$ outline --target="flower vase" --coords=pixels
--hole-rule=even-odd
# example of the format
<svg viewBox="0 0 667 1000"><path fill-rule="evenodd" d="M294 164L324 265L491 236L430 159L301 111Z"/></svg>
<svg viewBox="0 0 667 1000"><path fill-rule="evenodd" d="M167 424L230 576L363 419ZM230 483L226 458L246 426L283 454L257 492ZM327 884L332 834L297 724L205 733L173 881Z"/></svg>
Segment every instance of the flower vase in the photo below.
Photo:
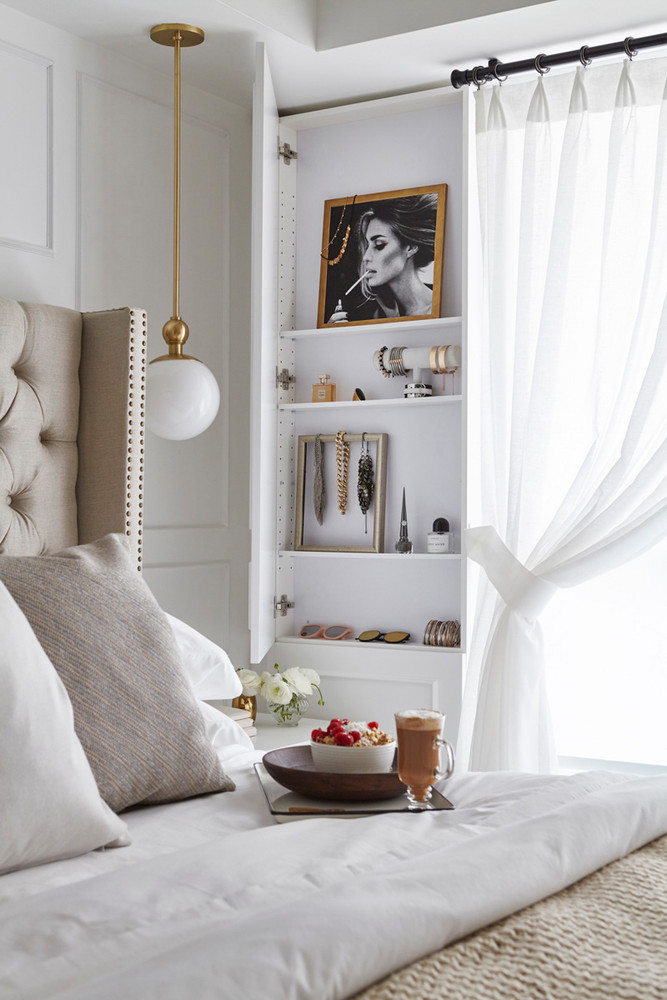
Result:
<svg viewBox="0 0 667 1000"><path fill-rule="evenodd" d="M267 702L267 706L269 710L274 717L277 725L281 727L296 727L302 717L307 711L309 703L305 696L295 693L287 704L282 704Z"/></svg>
<svg viewBox="0 0 667 1000"><path fill-rule="evenodd" d="M257 701L256 696L252 695L241 694L233 699L232 704L233 707L242 709L250 712L253 724L255 722L257 711Z"/></svg>

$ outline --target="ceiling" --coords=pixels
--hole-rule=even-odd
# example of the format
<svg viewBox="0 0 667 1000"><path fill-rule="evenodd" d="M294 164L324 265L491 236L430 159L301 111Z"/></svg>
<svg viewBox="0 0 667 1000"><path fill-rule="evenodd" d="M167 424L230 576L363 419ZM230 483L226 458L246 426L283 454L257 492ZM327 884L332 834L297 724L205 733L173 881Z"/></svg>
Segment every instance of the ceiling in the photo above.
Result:
<svg viewBox="0 0 667 1000"><path fill-rule="evenodd" d="M444 85L454 68L465 69L495 56L504 61L609 41L667 31L666 0L500 0L177 0L3 0L5 5L114 51L125 58L170 75L173 66L163 47L151 43L148 30L156 23L184 21L202 26L207 34L204 45L183 54L183 81L248 108L251 101L256 42L266 43L280 111L286 113Z"/></svg>

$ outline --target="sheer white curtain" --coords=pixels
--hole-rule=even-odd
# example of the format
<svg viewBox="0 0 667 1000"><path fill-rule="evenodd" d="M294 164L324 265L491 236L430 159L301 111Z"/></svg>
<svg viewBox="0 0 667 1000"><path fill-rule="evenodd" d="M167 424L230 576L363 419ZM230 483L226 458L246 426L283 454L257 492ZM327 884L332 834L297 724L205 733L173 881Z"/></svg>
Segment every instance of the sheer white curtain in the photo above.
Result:
<svg viewBox="0 0 667 1000"><path fill-rule="evenodd" d="M546 690L540 614L558 587L574 586L632 558L667 535L667 59L657 59L588 68L477 92L477 149L483 280L479 441L472 442L479 459L478 523L464 534L468 555L481 565L479 597L470 648L458 757L472 769L555 770L556 760Z"/></svg>

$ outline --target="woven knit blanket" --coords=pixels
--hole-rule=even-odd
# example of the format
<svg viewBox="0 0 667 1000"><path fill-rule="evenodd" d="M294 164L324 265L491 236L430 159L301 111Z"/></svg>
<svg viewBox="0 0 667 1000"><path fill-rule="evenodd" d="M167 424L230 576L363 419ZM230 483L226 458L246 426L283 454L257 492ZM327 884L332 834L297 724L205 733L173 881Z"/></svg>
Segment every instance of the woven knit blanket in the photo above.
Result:
<svg viewBox="0 0 667 1000"><path fill-rule="evenodd" d="M562 1000L667 1000L667 835L596 872L568 888L407 967L356 996L355 1000Z"/></svg>

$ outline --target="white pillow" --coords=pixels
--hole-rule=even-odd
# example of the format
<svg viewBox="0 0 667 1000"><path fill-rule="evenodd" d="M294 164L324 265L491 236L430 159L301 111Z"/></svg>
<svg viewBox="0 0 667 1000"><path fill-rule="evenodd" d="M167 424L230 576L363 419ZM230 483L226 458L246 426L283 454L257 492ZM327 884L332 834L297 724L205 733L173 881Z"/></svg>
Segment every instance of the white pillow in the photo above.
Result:
<svg viewBox="0 0 667 1000"><path fill-rule="evenodd" d="M171 615L165 614L171 627L187 674L198 699L229 699L242 694L242 685L230 658L222 648L187 624Z"/></svg>
<svg viewBox="0 0 667 1000"><path fill-rule="evenodd" d="M238 723L211 705L203 701L199 701L199 705L205 724L207 736L217 751L225 747L234 745L253 750L254 745L250 737Z"/></svg>
<svg viewBox="0 0 667 1000"><path fill-rule="evenodd" d="M102 846L124 846L130 842L126 824L102 801L89 763L74 729L72 706L67 691L24 615L4 585L0 582L0 781L0 873L82 854Z"/></svg>

